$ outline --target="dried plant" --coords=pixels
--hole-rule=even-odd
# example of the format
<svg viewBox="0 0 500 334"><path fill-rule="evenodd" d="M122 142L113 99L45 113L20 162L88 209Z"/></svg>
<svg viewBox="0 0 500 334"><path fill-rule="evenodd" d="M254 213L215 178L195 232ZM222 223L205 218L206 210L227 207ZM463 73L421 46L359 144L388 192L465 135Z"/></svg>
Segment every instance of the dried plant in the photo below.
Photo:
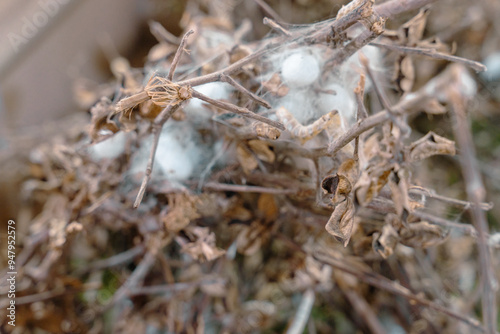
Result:
<svg viewBox="0 0 500 334"><path fill-rule="evenodd" d="M136 332L203 333L305 332L362 331L380 333L401 330L409 332L496 332L497 261L492 257L486 211L493 209L486 201L485 188L478 169L465 111L475 92L475 82L465 67L480 71L486 68L481 63L452 55L447 44L427 32L433 0L394 0L375 5L373 0L355 0L340 9L336 18L297 27L286 22L264 1L254 0L270 17L263 22L273 33L249 44L243 42L249 22L236 28L230 13L237 10L233 1L191 1L186 9L183 24L186 32L180 40L154 21L149 25L159 44L153 48L139 75L120 57L111 65L116 78L103 92L91 109L91 119L85 135L80 127L34 149L30 156L28 179L23 184L23 195L29 202L24 212L30 222L18 260L20 293L17 301L23 328L39 328L49 332ZM421 170L437 179L438 167L430 171L425 162L442 155L450 165L456 153L463 173L466 199L453 199L429 188ZM453 128L416 131L413 119L419 115L438 117L451 114ZM417 56L451 63L442 71L435 71L428 82L419 81ZM472 225L456 221L449 214L454 207L470 213ZM462 268L473 282L464 290L456 277ZM420 10L404 24L396 19L401 13ZM476 319L475 307L480 296L482 322ZM392 67L392 82L380 72ZM476 270L481 284L473 291ZM385 29L386 22L400 26L394 30ZM480 262L475 264L475 245Z"/></svg>

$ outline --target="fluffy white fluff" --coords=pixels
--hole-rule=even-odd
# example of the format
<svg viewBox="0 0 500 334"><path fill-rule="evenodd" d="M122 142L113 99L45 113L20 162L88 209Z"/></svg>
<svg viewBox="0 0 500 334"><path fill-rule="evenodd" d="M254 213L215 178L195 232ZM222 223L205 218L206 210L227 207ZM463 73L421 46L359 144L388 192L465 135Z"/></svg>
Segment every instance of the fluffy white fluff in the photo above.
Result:
<svg viewBox="0 0 500 334"><path fill-rule="evenodd" d="M88 152L91 158L95 161L99 161L105 158L114 159L121 155L124 151L127 140L129 133L119 132L108 139L88 147Z"/></svg>
<svg viewBox="0 0 500 334"><path fill-rule="evenodd" d="M229 99L231 94L233 90L232 86L226 83L218 82L213 82L194 87L195 90L213 99ZM201 123L210 120L212 116L212 112L203 106L203 101L196 98L193 98L185 105L184 110L188 119L196 123Z"/></svg>
<svg viewBox="0 0 500 334"><path fill-rule="evenodd" d="M325 87L325 91L332 91L330 92L324 92L319 94L319 98L317 100L317 107L321 114L325 114L333 110L337 110L343 121L344 127L348 124L354 123L356 116L356 105L353 92L345 88L339 83L331 83Z"/></svg>
<svg viewBox="0 0 500 334"><path fill-rule="evenodd" d="M200 136L190 123L186 122L181 122L169 121L162 132L160 137L153 168L153 179L160 179L164 178L173 181L182 182L192 177L210 150L202 144ZM152 143L152 137L145 141L133 158L129 173L133 175L139 173L143 173L146 169L149 153Z"/></svg>
<svg viewBox="0 0 500 334"><path fill-rule="evenodd" d="M297 51L286 58L283 62L281 68L281 72L284 83L291 88L298 88L308 86L318 79L320 72L320 65L318 59L312 54L307 51L307 49L302 49Z"/></svg>
<svg viewBox="0 0 500 334"><path fill-rule="evenodd" d="M488 81L500 81L500 52L496 52L489 55L489 56L484 59L484 64L487 68L487 71L481 73L481 76Z"/></svg>

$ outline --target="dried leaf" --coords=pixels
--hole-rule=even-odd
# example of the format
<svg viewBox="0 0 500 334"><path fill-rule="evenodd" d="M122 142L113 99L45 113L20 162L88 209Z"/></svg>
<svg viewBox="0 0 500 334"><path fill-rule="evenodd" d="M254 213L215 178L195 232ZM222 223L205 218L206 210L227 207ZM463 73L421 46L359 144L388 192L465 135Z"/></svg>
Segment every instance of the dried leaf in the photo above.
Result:
<svg viewBox="0 0 500 334"><path fill-rule="evenodd" d="M188 226L191 221L200 217L200 216L196 208L196 199L185 194L179 193L174 194L170 194L167 196L169 201L169 205L167 213L165 215L162 211L161 217L165 227L168 231L177 232L183 229Z"/></svg>
<svg viewBox="0 0 500 334"><path fill-rule="evenodd" d="M440 136L431 131L425 135L425 136L411 144L408 148L411 162L413 162L422 160L434 155L455 155L456 151L455 146L455 142L446 138Z"/></svg>
<svg viewBox="0 0 500 334"><path fill-rule="evenodd" d="M395 248L398 242L399 237L397 232L394 227L389 224L385 224L383 227L381 233L377 232L373 234L373 241L372 245L373 249L385 259L392 255Z"/></svg>
<svg viewBox="0 0 500 334"><path fill-rule="evenodd" d="M243 144L239 144L236 149L237 157L238 160L245 173L245 174L249 174L258 167L258 163L257 159Z"/></svg>
<svg viewBox="0 0 500 334"><path fill-rule="evenodd" d="M401 92L407 93L411 91L415 80L415 72L412 59L410 56L404 56L399 57L395 64L394 77L394 81L398 86Z"/></svg>
<svg viewBox="0 0 500 334"><path fill-rule="evenodd" d="M339 241L346 247L349 242L353 230L354 220L354 205L352 199L346 197L344 201L341 202L336 205L332 214L325 227L328 233L335 237Z"/></svg>
<svg viewBox="0 0 500 334"><path fill-rule="evenodd" d="M236 241L238 252L246 256L250 256L256 253L261 247L263 240L262 240L265 236L265 232L268 228L262 224L258 221L254 221L250 226L245 226L238 235Z"/></svg>
<svg viewBox="0 0 500 334"><path fill-rule="evenodd" d="M411 208L408 192L409 185L408 182L408 176L404 169L400 169L396 172L392 173L388 183L391 191L392 197L396 211L398 217L406 218L406 214L405 216L403 212L410 213Z"/></svg>
<svg viewBox="0 0 500 334"><path fill-rule="evenodd" d="M443 114L447 112L447 109L436 99L435 98L431 98L424 103L423 107L423 111L428 114L439 115Z"/></svg>
<svg viewBox="0 0 500 334"><path fill-rule="evenodd" d="M423 36L425 30L427 18L429 13L429 8L422 8L418 14L403 25L401 27L399 30L400 36L400 41L407 45L412 46L416 46Z"/></svg>
<svg viewBox="0 0 500 334"><path fill-rule="evenodd" d="M110 118L114 111L110 100L106 98L102 98L96 105L92 107L90 111L92 116L90 123L89 131L89 135L93 142L96 142L103 138L107 138L110 132L115 133L119 131L119 129L115 122L111 121Z"/></svg>
<svg viewBox="0 0 500 334"><path fill-rule="evenodd" d="M380 165L375 168L368 170L363 171L355 186L355 193L357 201L363 206L365 206L372 201L373 198L378 195L380 191L387 182L388 178L391 173L391 166L380 166Z"/></svg>
<svg viewBox="0 0 500 334"><path fill-rule="evenodd" d="M252 151L256 154L259 159L265 162L272 163L275 161L275 155L273 151L271 150L269 145L265 142L264 141L255 139L256 140L252 140L248 141L248 144Z"/></svg>
<svg viewBox="0 0 500 334"><path fill-rule="evenodd" d="M225 251L216 247L215 242L215 234L209 231L209 228L194 227L190 230L195 236L197 241L182 244L181 252L188 254L193 258L199 261L203 262L207 261L211 261L225 254Z"/></svg>

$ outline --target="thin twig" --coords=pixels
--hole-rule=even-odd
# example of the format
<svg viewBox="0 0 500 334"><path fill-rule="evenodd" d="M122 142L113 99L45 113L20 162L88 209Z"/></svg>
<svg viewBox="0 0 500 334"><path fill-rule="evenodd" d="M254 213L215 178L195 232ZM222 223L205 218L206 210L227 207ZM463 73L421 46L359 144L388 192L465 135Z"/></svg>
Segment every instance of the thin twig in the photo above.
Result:
<svg viewBox="0 0 500 334"><path fill-rule="evenodd" d="M269 43L261 49L243 58L229 66L221 70L202 76L177 82L180 86L192 86L192 87L212 82L220 81L222 74L229 75L233 74L241 70L242 67L247 64L252 62L263 55L273 50L283 46L283 43Z"/></svg>
<svg viewBox="0 0 500 334"><path fill-rule="evenodd" d="M393 18L400 14L404 12L422 8L427 5L437 1L438 0L391 0L386 2L385 2L374 7L374 9L380 16L389 18Z"/></svg>
<svg viewBox="0 0 500 334"><path fill-rule="evenodd" d="M148 251L143 258L139 264L125 282L115 293L112 298L110 302L107 303L101 311L105 311L117 303L127 296L131 289L139 285L148 273L155 261L156 255L153 251Z"/></svg>
<svg viewBox="0 0 500 334"><path fill-rule="evenodd" d="M159 41L157 42L165 42L169 44L178 45L181 43L181 39L172 34L163 27L159 22L154 21L150 21L148 22L150 29L150 31L154 37Z"/></svg>
<svg viewBox="0 0 500 334"><path fill-rule="evenodd" d="M126 294L130 297L142 295L158 295L162 294L178 292L193 288L205 284L212 284L221 281L215 278L210 279L205 277L205 278L192 282L184 282L169 284L158 285L142 287L136 287L129 290Z"/></svg>
<svg viewBox="0 0 500 334"><path fill-rule="evenodd" d="M291 37L292 35L289 31L280 25L275 21L269 18L265 17L263 20L263 24L268 26L275 31L282 35L287 37Z"/></svg>
<svg viewBox="0 0 500 334"><path fill-rule="evenodd" d="M283 124L279 122L272 120L257 114L253 112L246 108L240 107L233 104L213 99L205 95L193 90L192 95L193 97L204 101L217 107L252 119L257 120L277 128L283 131L285 128Z"/></svg>
<svg viewBox="0 0 500 334"><path fill-rule="evenodd" d="M466 234L474 237L478 236L477 230L472 225L461 223L450 221L446 219L439 217L433 215L419 210L417 210L412 212L412 215L416 216L429 222L429 223L445 227L450 228L461 231Z"/></svg>
<svg viewBox="0 0 500 334"><path fill-rule="evenodd" d="M449 91L449 99L455 120L454 129L455 137L461 153L459 156L466 188L468 200L474 204L471 209L472 213L472 221L478 233L478 245L481 274L482 296L482 311L484 323L487 329L487 333L496 333L497 325L497 313L496 292L498 289L498 284L494 276L493 265L490 252L487 241L488 231L488 225L485 212L479 207L484 200L486 192L479 172L477 166L471 132L468 125L465 110L465 102L459 92L452 88Z"/></svg>
<svg viewBox="0 0 500 334"><path fill-rule="evenodd" d="M137 196L133 206L134 208L138 208L141 203L147 187L147 185L151 177L156 152L162 128L165 123L180 106L181 104L175 105L170 105L165 108L157 117L154 122L152 128L153 140L149 158L147 166L143 180Z"/></svg>
<svg viewBox="0 0 500 334"><path fill-rule="evenodd" d="M399 53L414 54L418 55L427 56L431 58L449 61L463 64L473 69L477 72L482 72L487 70L486 66L479 62L456 56L450 55L436 51L435 49L429 49L417 47L413 47L394 45L376 42L371 42L370 45L380 47L399 52Z"/></svg>
<svg viewBox="0 0 500 334"><path fill-rule="evenodd" d="M409 134L411 130L408 125L402 122L395 113L392 108L387 96L384 91L380 86L376 76L370 68L368 58L362 54L360 54L359 57L361 63L364 67L366 72L368 75L373 85L375 92L379 99L382 105L389 114L391 120L401 131L403 135Z"/></svg>
<svg viewBox="0 0 500 334"><path fill-rule="evenodd" d="M271 109L271 105L266 101L255 94L251 92L244 87L233 79L233 78L225 74L221 74L221 81L224 82L228 83L237 89L237 90L246 95L260 105L268 109Z"/></svg>
<svg viewBox="0 0 500 334"><path fill-rule="evenodd" d="M333 142L331 142L328 148L328 154L333 155L335 154L346 145L364 132L389 120L390 116L388 110L384 110L359 121L355 124L347 131L339 137ZM417 106L426 100L429 96L427 93L427 84L417 92L407 96L395 105L392 109L397 114L401 113L405 110L411 109Z"/></svg>
<svg viewBox="0 0 500 334"><path fill-rule="evenodd" d="M325 66L327 66L331 68L335 68L343 63L355 53L373 40L379 36L372 31L365 28L365 30L337 52L327 63Z"/></svg>
<svg viewBox="0 0 500 334"><path fill-rule="evenodd" d="M208 182L202 187L206 190L221 191L242 192L269 193L267 194L296 194L298 190L290 189L283 189L262 187L258 186L242 185L227 184L212 182Z"/></svg>
<svg viewBox="0 0 500 334"><path fill-rule="evenodd" d="M363 318L366 324L372 333L377 334L382 334L386 333L386 331L378 319L376 314L370 306L368 302L354 289L348 287L345 289L341 289L358 315Z"/></svg>
<svg viewBox="0 0 500 334"><path fill-rule="evenodd" d="M140 255L144 252L145 248L143 245L138 245L123 252L105 259L99 260L94 262L89 265L87 265L83 268L81 270L77 270L76 276L80 276L85 274L85 273L113 267L130 262L136 257Z"/></svg>
<svg viewBox="0 0 500 334"><path fill-rule="evenodd" d="M96 290L101 288L101 284L92 283L88 283L83 286L79 287L57 287L52 290L42 292L18 297L15 298L16 306L30 304L47 300L61 296L65 296L70 294L74 294L78 293L82 291L89 291ZM0 308L8 307L9 303L9 299L5 299L0 302Z"/></svg>
<svg viewBox="0 0 500 334"><path fill-rule="evenodd" d="M452 198L437 194L434 190L418 186L411 186L408 193L412 194L411 193L425 196L426 197L431 198L453 205L463 207L469 210L474 204L468 201L465 201ZM482 202L479 207L483 210L488 211L493 208L493 203Z"/></svg>
<svg viewBox="0 0 500 334"><path fill-rule="evenodd" d="M183 37L179 46L177 49L173 60L168 74L167 76L167 80L172 81L173 81L174 74L183 52L186 50L184 48L187 41L187 39L190 35L194 33L194 30L189 30Z"/></svg>
<svg viewBox="0 0 500 334"><path fill-rule="evenodd" d="M275 20L280 22L284 22L284 21L276 11L263 0L254 0L256 4L260 6L266 13L266 14L270 16Z"/></svg>

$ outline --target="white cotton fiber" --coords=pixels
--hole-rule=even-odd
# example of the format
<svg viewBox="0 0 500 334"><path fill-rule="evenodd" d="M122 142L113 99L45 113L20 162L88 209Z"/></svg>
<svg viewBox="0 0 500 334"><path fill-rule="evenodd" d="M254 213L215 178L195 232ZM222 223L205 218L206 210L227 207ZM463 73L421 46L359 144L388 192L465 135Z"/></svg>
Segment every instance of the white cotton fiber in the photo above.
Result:
<svg viewBox="0 0 500 334"><path fill-rule="evenodd" d="M320 65L317 58L305 50L300 51L292 54L285 59L281 67L281 72L284 83L291 88L297 88L306 86L311 84L318 79L320 72Z"/></svg>
<svg viewBox="0 0 500 334"><path fill-rule="evenodd" d="M380 49L374 46L367 45L359 50L348 59L342 66L340 70L339 76L344 79L346 85L349 89L353 89L357 86L360 79L360 72L364 73L366 72L364 67L361 63L359 58L361 53L368 59L370 68L376 75L383 71L382 56ZM365 91L370 91L372 83L367 74L366 76ZM377 76L380 78L380 75Z"/></svg>
<svg viewBox="0 0 500 334"><path fill-rule="evenodd" d="M124 132L119 132L107 139L96 144L92 145L88 147L88 152L91 158L95 161L99 161L105 158L114 159L121 155L124 152L128 134Z"/></svg>
<svg viewBox="0 0 500 334"><path fill-rule="evenodd" d="M205 95L213 99L221 100L227 100L229 99L233 89L231 85L221 82L213 82L197 86L193 88L200 93ZM211 119L213 113L202 105L206 103L196 98L193 98L185 105L184 110L186 113L187 118L191 120L196 123L206 122Z"/></svg>
<svg viewBox="0 0 500 334"><path fill-rule="evenodd" d="M301 124L306 125L315 120L324 114L319 113L313 105L312 94L310 91L306 90L307 91L291 91L285 96L274 103L276 109L280 107L283 107L293 115Z"/></svg>
<svg viewBox="0 0 500 334"><path fill-rule="evenodd" d="M325 114L333 110L337 110L343 121L344 125L351 125L355 122L356 116L356 104L353 92L346 89L338 83L331 83L324 88L325 92L319 93L319 97L317 100L317 106L321 113Z"/></svg>
<svg viewBox="0 0 500 334"><path fill-rule="evenodd" d="M183 182L193 176L196 169L200 166L207 153L207 148L202 144L200 136L189 122L181 122L169 121L163 131L160 137L153 167L153 179L164 178L173 181ZM143 173L146 169L149 152L152 142L152 138L148 138L140 148L140 149L134 157L130 170L130 174Z"/></svg>
<svg viewBox="0 0 500 334"><path fill-rule="evenodd" d="M487 69L486 71L481 73L481 75L485 80L490 81L500 81L500 52L495 52L486 57L484 61L484 65L488 68Z"/></svg>

